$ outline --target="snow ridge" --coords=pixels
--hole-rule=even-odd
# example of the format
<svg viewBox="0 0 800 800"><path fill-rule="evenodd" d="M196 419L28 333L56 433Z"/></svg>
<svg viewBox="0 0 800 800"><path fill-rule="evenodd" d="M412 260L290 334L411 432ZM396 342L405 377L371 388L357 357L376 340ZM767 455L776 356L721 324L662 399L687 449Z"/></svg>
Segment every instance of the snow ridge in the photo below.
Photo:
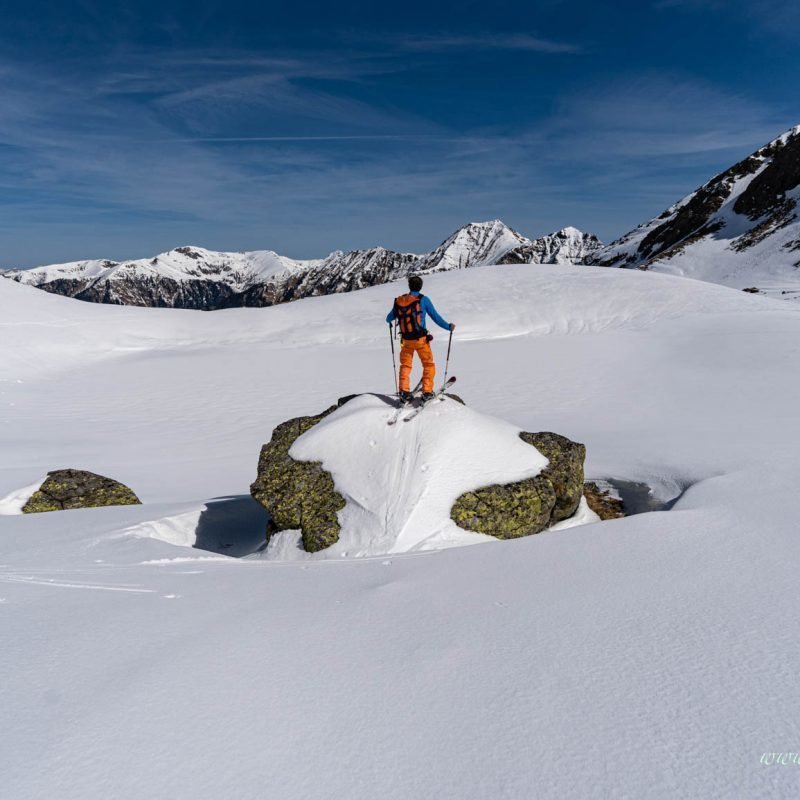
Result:
<svg viewBox="0 0 800 800"><path fill-rule="evenodd" d="M531 241L497 220L470 224L459 229L431 253L420 255L393 251L380 247L347 252L335 251L323 259L295 260L268 250L236 253L218 252L187 245L150 258L129 261L91 260L9 271L3 276L47 291L93 302L128 305L187 308L207 310L245 306L270 306L299 298L351 291L396 280L413 272L427 273L500 263L557 264L580 263L601 244L597 238L571 227Z"/></svg>

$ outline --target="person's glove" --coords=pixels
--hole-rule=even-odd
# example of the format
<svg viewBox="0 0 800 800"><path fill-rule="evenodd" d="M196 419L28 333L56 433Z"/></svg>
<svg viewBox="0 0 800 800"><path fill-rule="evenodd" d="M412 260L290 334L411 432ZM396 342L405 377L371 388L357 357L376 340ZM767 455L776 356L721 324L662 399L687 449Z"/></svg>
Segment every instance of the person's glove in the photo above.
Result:
<svg viewBox="0 0 800 800"><path fill-rule="evenodd" d="M449 328L450 331L454 331L456 327L457 326L453 323L450 323Z"/></svg>

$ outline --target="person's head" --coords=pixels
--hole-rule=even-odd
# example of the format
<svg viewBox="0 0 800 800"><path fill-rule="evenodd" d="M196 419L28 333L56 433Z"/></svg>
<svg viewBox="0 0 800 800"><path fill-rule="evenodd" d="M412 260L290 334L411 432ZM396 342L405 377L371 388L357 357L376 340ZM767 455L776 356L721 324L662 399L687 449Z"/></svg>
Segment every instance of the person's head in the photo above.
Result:
<svg viewBox="0 0 800 800"><path fill-rule="evenodd" d="M409 291L414 292L420 292L423 285L423 279L417 275L413 275L408 278Z"/></svg>

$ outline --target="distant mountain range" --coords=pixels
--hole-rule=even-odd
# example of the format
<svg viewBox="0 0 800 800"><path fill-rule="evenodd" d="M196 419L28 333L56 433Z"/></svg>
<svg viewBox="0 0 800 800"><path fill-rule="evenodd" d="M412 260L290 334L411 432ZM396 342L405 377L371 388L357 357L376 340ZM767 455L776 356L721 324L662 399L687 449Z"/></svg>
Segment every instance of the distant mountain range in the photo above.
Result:
<svg viewBox="0 0 800 800"><path fill-rule="evenodd" d="M182 247L150 258L119 263L105 260L85 261L4 272L5 277L49 291L91 302L210 310L243 306L267 306L305 297L350 291L399 279L411 273L426 273L493 264L577 264L661 271L753 291L800 299L800 129L798 125L715 177L653 219L604 247L595 236L570 227L536 239L528 239L497 220L465 225L428 254L401 253L379 247L347 252L335 251L323 259L299 261L267 251L233 253L215 252L196 247Z"/></svg>
<svg viewBox="0 0 800 800"><path fill-rule="evenodd" d="M393 281L413 273L426 273L500 263L581 263L602 243L594 236L570 227L537 239L528 239L497 220L489 222L471 223L459 229L431 253L420 255L375 248L348 252L335 251L323 259L300 261L266 251L233 253L215 252L192 246L182 247L150 258L119 263L106 260L83 261L5 272L5 277L49 291L82 300L102 303L209 310L246 306L268 306L306 297L344 292Z"/></svg>
<svg viewBox="0 0 800 800"><path fill-rule="evenodd" d="M800 299L800 217L798 213L800 194L800 127L798 125L715 177L662 213L614 242L591 253L585 263L603 266L644 269L670 273L734 287Z"/></svg>

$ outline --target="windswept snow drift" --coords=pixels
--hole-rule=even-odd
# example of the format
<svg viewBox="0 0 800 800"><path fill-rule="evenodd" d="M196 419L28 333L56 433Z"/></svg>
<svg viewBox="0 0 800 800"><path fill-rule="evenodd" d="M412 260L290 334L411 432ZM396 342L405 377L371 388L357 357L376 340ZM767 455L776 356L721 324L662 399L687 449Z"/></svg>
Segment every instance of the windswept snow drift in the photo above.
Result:
<svg viewBox="0 0 800 800"><path fill-rule="evenodd" d="M335 486L348 504L338 515L342 530L338 543L322 552L328 555L364 556L432 549L491 540L490 536L463 531L449 517L451 507L460 494L493 484L514 482L537 476L549 461L518 437L520 428L468 408L451 399L436 401L407 423L402 417L394 426L387 425L394 409L380 396L364 395L352 400L302 435L293 445L289 455L301 461L318 461L332 474Z"/></svg>

